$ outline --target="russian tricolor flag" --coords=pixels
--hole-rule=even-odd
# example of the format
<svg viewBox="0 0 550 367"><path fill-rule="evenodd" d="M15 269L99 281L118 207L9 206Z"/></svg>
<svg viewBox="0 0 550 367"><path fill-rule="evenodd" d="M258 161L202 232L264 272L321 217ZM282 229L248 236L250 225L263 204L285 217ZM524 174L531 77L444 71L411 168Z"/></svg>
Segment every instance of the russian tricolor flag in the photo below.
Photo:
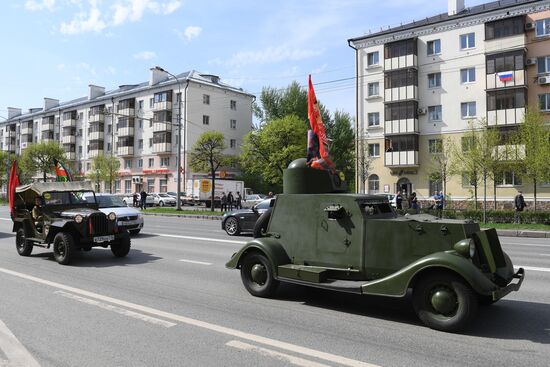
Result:
<svg viewBox="0 0 550 367"><path fill-rule="evenodd" d="M506 72L502 72L498 73L499 80L502 82L508 82L513 80L513 73L512 71L508 71Z"/></svg>

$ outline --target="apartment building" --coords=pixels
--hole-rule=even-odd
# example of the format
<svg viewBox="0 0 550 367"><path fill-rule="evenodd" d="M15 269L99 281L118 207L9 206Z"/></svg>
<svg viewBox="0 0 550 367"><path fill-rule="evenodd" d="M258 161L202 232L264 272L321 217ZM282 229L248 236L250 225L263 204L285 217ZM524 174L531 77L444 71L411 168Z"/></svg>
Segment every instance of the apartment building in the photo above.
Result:
<svg viewBox="0 0 550 367"><path fill-rule="evenodd" d="M415 192L423 200L442 190L442 180L431 180L429 175L444 140L450 138L459 145L473 120L485 118L490 126L498 130L503 142L522 122L527 106L539 105L546 119L550 121L550 0L523 0L497 1L477 6L466 8L463 0L449 0L448 12L415 22L348 40L349 45L356 50L357 148L357 155L365 154L370 159L370 166L364 182L357 174L356 186L360 192L378 193ZM509 204L520 189L529 200L533 194L532 184L511 172L504 172L496 181L496 196L501 205ZM472 197L473 187L470 178L453 176L447 181L446 192L454 200L463 201ZM544 201L550 206L550 183L542 183L537 189L537 199ZM489 182L487 197L493 198L493 182ZM356 168L361 173L363 163L359 158ZM484 195L482 186L478 195Z"/></svg>
<svg viewBox="0 0 550 367"><path fill-rule="evenodd" d="M181 170L186 172L186 178L205 177L208 173L194 172L190 169L187 154L202 133L209 130L221 131L226 138L227 154L236 155L240 153L243 136L252 129L252 103L255 97L239 88L232 87L221 82L218 76L191 71L177 75L177 80L160 70L151 68L149 81L133 85L123 85L114 90L106 92L104 87L89 85L88 96L65 102L45 97L43 108L34 108L25 113L19 108L8 108L8 120L0 124L0 149L19 154L32 143L44 141L55 141L61 144L76 176L84 177L92 168L92 159L100 154L114 154L121 162L119 178L115 183L115 192L130 193L144 189L149 192L176 191L177 173L176 161L177 149L181 149L182 157ZM178 140L178 118L181 104L182 116L182 145ZM227 167L224 174L228 179L236 174L235 169Z"/></svg>

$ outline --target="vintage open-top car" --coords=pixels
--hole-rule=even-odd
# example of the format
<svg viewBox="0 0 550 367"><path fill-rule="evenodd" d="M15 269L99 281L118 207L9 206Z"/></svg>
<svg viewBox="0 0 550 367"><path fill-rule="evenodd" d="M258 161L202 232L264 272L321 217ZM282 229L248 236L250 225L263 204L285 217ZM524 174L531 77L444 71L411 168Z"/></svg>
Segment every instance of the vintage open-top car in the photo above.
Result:
<svg viewBox="0 0 550 367"><path fill-rule="evenodd" d="M110 247L113 254L118 257L125 257L130 251L130 239L129 234L125 229L117 227L117 219L115 213L105 214L98 210L98 204L90 182L53 182L51 183L34 183L29 185L19 186L15 189L14 205L15 211L13 230L16 234L16 246L18 253L22 256L29 256L34 246L48 248L53 245L53 252L56 261L61 264L69 264L75 251L82 250L89 251L93 247ZM32 213L38 199L40 218L33 218Z"/></svg>
<svg viewBox="0 0 550 367"><path fill-rule="evenodd" d="M328 171L309 168L304 159L293 161L284 173L284 193L278 195L271 212L265 236L250 240L225 266L240 269L244 286L253 296L270 297L276 289L279 281L358 294L403 297L412 289L412 304L419 318L431 328L446 331L459 331L474 318L479 303L488 304L496 301L512 291L518 290L524 278L523 268L515 272L510 258L502 249L495 229L481 230L477 223L463 220L445 220L423 214L398 217L384 196L345 193L346 186L339 176Z"/></svg>

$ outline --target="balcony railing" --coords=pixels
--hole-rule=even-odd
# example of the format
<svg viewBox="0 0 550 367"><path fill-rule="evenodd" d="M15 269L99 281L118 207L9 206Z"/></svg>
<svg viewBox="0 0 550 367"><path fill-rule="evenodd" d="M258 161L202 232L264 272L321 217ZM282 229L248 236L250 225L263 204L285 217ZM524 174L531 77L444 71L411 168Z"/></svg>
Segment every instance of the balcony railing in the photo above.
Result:
<svg viewBox="0 0 550 367"><path fill-rule="evenodd" d="M32 135L33 133L33 128L29 127L22 127L20 133L23 135Z"/></svg>
<svg viewBox="0 0 550 367"><path fill-rule="evenodd" d="M418 166L418 151L399 151L395 152L385 152L385 166L395 167Z"/></svg>
<svg viewBox="0 0 550 367"><path fill-rule="evenodd" d="M134 136L134 127L126 127L122 128L119 128L118 131L118 136L121 137L130 136Z"/></svg>
<svg viewBox="0 0 550 367"><path fill-rule="evenodd" d="M172 130L171 128L171 124L166 122L154 122L153 125L153 132L168 132Z"/></svg>
<svg viewBox="0 0 550 367"><path fill-rule="evenodd" d="M135 108L125 108L123 109L119 109L117 113L118 117L134 117L135 115Z"/></svg>
<svg viewBox="0 0 550 367"><path fill-rule="evenodd" d="M92 123L93 122L104 122L105 120L105 116L103 113L99 113L99 114L90 115L88 118L88 122Z"/></svg>
<svg viewBox="0 0 550 367"><path fill-rule="evenodd" d="M513 70L508 72L512 74L512 79L508 81L504 82L500 80L499 73L489 74L486 75L486 83L487 89L491 89L511 87L520 87L526 85L526 70Z"/></svg>
<svg viewBox="0 0 550 367"><path fill-rule="evenodd" d="M42 125L42 131L53 131L54 129L54 122L50 121L43 121L41 127Z"/></svg>
<svg viewBox="0 0 550 367"><path fill-rule="evenodd" d="M519 124L523 121L525 113L525 107L521 108L517 108L498 110L493 110L487 111L487 121L489 126L499 126Z"/></svg>
<svg viewBox="0 0 550 367"><path fill-rule="evenodd" d="M153 152L156 153L171 153L172 150L171 143L154 143L153 146Z"/></svg>
<svg viewBox="0 0 550 367"><path fill-rule="evenodd" d="M418 100L418 88L415 84L402 87L394 88L384 90L384 96L385 102L392 102L406 100Z"/></svg>
<svg viewBox="0 0 550 367"><path fill-rule="evenodd" d="M73 135L65 135L67 136L63 136L61 140L63 141L60 141L64 144L75 144L76 142L76 137Z"/></svg>
<svg viewBox="0 0 550 367"><path fill-rule="evenodd" d="M384 70L386 71L404 68L411 67L417 68L418 64L418 59L417 55L412 54L408 54L408 55L391 58L384 59Z"/></svg>
<svg viewBox="0 0 550 367"><path fill-rule="evenodd" d="M62 120L61 125L62 128L75 127L76 127L76 119L69 119L67 120Z"/></svg>
<svg viewBox="0 0 550 367"><path fill-rule="evenodd" d="M90 132L89 135L89 140L103 140L104 138L104 132L102 131L97 131L93 132Z"/></svg>
<svg viewBox="0 0 550 367"><path fill-rule="evenodd" d="M385 121L384 126L384 134L404 134L419 133L419 124L418 119L414 119L409 119Z"/></svg>
<svg viewBox="0 0 550 367"><path fill-rule="evenodd" d="M90 149L90 151L88 153L88 157L92 158L95 157L100 156L98 155L103 154L103 149L97 149L93 148L95 149Z"/></svg>
<svg viewBox="0 0 550 367"><path fill-rule="evenodd" d="M152 109L153 111L172 110L172 102L166 101L164 102L155 102Z"/></svg>
<svg viewBox="0 0 550 367"><path fill-rule="evenodd" d="M76 160L76 152L67 152L63 153L65 154L66 159L71 160Z"/></svg>
<svg viewBox="0 0 550 367"><path fill-rule="evenodd" d="M132 146L119 146L117 149L117 154L121 156L129 156L134 155L134 147Z"/></svg>

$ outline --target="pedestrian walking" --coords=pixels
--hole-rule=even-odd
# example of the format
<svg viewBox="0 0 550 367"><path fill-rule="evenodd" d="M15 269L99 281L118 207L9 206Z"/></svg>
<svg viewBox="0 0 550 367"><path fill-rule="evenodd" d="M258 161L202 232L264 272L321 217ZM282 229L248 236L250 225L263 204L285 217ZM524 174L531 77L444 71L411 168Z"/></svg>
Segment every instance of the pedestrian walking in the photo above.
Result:
<svg viewBox="0 0 550 367"><path fill-rule="evenodd" d="M438 194L434 195L434 199L436 203L435 205L436 209L437 215L439 218L442 218L443 209L444 207L444 203L445 199L442 191L441 190Z"/></svg>
<svg viewBox="0 0 550 367"><path fill-rule="evenodd" d="M236 195L236 199L235 197L236 203L236 209L242 209L242 198L239 191L238 193L237 191Z"/></svg>
<svg viewBox="0 0 550 367"><path fill-rule="evenodd" d="M135 192L133 195L133 207L138 207L139 203L140 199L139 201L140 194L139 196L138 192Z"/></svg>
<svg viewBox="0 0 550 367"><path fill-rule="evenodd" d="M402 205L403 197L401 193L402 192L398 192L396 196L396 209L401 210L402 210Z"/></svg>
<svg viewBox="0 0 550 367"><path fill-rule="evenodd" d="M524 209L527 205L522 194L522 191L518 191L518 193L515 197L514 200L515 212L516 210L515 221L516 223L520 223L520 216L519 212L523 212Z"/></svg>
<svg viewBox="0 0 550 367"><path fill-rule="evenodd" d="M225 193L226 192L222 192L221 201L221 211L223 212L227 210L227 197Z"/></svg>
<svg viewBox="0 0 550 367"><path fill-rule="evenodd" d="M420 210L419 206L416 192L413 192L411 195L410 200L410 204L411 208L415 211L415 214L419 214Z"/></svg>
<svg viewBox="0 0 550 367"><path fill-rule="evenodd" d="M273 192L270 191L268 194L268 198L273 198L274 195Z"/></svg>
<svg viewBox="0 0 550 367"><path fill-rule="evenodd" d="M234 198L232 192L230 191L227 196L227 202L229 210L230 211L234 210L233 209L234 202Z"/></svg>
<svg viewBox="0 0 550 367"><path fill-rule="evenodd" d="M146 199L148 195L146 191L144 190L142 190L140 194L141 199L140 206L142 210L146 210Z"/></svg>

